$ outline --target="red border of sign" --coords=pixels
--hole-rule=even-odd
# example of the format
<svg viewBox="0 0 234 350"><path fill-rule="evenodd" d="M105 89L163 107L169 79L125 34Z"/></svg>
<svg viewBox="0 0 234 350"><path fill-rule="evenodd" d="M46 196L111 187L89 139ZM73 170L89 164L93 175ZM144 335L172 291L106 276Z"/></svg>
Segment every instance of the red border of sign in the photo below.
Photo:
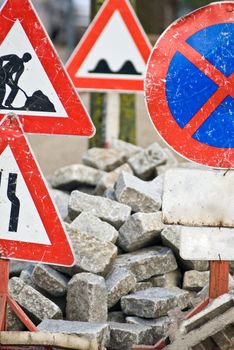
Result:
<svg viewBox="0 0 234 350"><path fill-rule="evenodd" d="M31 43L36 52L41 63L63 105L68 117L34 116L32 111L32 116L24 115L19 116L24 132L30 133L75 135L86 136L92 136L95 131L91 121L77 94L73 85L55 51L52 44L41 23L30 1L28 0L8 0L3 6L0 13L0 42L1 44L14 24L16 20L19 20ZM4 116L4 114L0 114L0 121Z"/></svg>
<svg viewBox="0 0 234 350"><path fill-rule="evenodd" d="M29 243L0 239L0 248L1 258L27 260L59 265L70 266L74 263L74 257L67 237L60 219L46 186L41 172L38 166L25 136L17 119L15 117L12 121L10 117L5 117L2 121L0 127L0 155L4 150L9 145L33 200L51 243L51 245L46 245L33 243Z"/></svg>
<svg viewBox="0 0 234 350"><path fill-rule="evenodd" d="M234 168L234 149L221 149L203 144L192 138L193 134L211 113L223 100L229 93L234 98L234 90L233 73L228 79L209 62L203 58L202 59L200 54L185 42L189 37L198 31L215 24L234 22L234 3L229 1L214 3L199 9L180 19L173 23L163 34L159 39L152 53L148 63L145 90L147 104L149 113L156 129L169 146L186 158L198 163L218 168ZM211 97L203 107L203 112L199 111L196 116L185 128L181 129L171 114L167 101L166 94L166 80L168 68L174 55L177 50L182 53L200 69L208 76L218 84L219 88L215 94Z"/></svg>
<svg viewBox="0 0 234 350"><path fill-rule="evenodd" d="M129 91L140 91L144 90L144 85L143 78L134 80L126 79L96 78L76 77L76 74L79 69L102 32L115 11L119 11L145 63L147 63L152 47L137 17L128 0L106 0L81 41L75 50L68 62L66 67L69 75L71 77L76 88L81 89L108 91L110 90Z"/></svg>

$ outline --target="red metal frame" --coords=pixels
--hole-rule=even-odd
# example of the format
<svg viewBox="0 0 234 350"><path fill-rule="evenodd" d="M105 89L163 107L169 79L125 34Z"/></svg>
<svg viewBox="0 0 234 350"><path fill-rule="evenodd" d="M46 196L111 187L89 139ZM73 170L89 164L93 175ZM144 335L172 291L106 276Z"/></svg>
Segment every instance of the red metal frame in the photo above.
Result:
<svg viewBox="0 0 234 350"><path fill-rule="evenodd" d="M9 267L10 263L9 260L6 260L0 259L0 282L1 280L0 287L0 331L6 331L7 329L6 319L7 313L7 305L11 306L10 307L27 328L29 331L33 332L37 332L38 330L37 328L28 317L25 313L9 294L8 292L9 272Z"/></svg>
<svg viewBox="0 0 234 350"><path fill-rule="evenodd" d="M218 297L228 292L229 272L229 262L225 261L210 261L210 278L209 297L196 306L193 310L186 315L185 320L188 319L202 311L209 303L209 302ZM140 345L132 347L132 350L161 350L166 346L165 339L161 339L159 342L152 346ZM234 350L233 348L229 350Z"/></svg>

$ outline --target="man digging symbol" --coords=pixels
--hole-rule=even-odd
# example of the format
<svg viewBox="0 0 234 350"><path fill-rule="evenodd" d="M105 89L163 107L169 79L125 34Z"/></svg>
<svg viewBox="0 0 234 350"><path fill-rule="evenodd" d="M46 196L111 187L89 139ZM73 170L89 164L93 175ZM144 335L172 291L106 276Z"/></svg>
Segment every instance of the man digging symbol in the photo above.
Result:
<svg viewBox="0 0 234 350"><path fill-rule="evenodd" d="M32 60L32 55L26 51L21 58L14 54L7 55L0 57L0 109L20 110L24 110L48 112L56 112L53 104L45 94L40 90L35 91L30 98L25 91L18 85L20 77L21 77L25 70L25 64L31 60ZM24 106L17 108L13 106L14 101L19 91L23 93L26 99ZM7 89L7 85L11 90L9 94L4 103L4 98L5 100Z"/></svg>
<svg viewBox="0 0 234 350"><path fill-rule="evenodd" d="M25 69L24 64L30 61L32 58L31 54L25 53L21 59L16 55L13 54L0 57L0 67L1 65L0 74L0 104L3 108L3 102L5 97L6 91L6 85L10 86L11 91L8 97L5 102L5 106L13 109L12 104L19 90L18 82ZM2 64L6 61L9 62L4 65Z"/></svg>

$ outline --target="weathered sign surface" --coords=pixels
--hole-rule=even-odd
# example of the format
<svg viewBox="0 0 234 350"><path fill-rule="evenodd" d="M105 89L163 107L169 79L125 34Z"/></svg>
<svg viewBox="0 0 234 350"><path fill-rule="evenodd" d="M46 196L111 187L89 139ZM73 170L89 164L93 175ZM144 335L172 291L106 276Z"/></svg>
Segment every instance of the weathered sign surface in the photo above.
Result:
<svg viewBox="0 0 234 350"><path fill-rule="evenodd" d="M234 168L234 83L233 62L234 52L234 1L224 1L211 4L195 11L186 16L179 19L168 28L160 38L153 50L148 64L146 82L146 96L149 113L156 129L162 137L173 149L186 158L212 167L223 168Z"/></svg>
<svg viewBox="0 0 234 350"><path fill-rule="evenodd" d="M44 181L42 175L23 132L21 125L16 117L7 117L1 121L0 128L0 199L0 211L1 215L0 226L0 250L1 258L35 261L59 265L72 265L74 260L72 251L62 224Z"/></svg>
<svg viewBox="0 0 234 350"><path fill-rule="evenodd" d="M133 91L144 91L144 85L143 81L145 76L146 64L150 54L151 46L138 19L131 6L128 0L106 0L103 6L92 23L71 57L67 65L67 70L75 85L79 89L84 89L108 91L114 90Z"/></svg>
<svg viewBox="0 0 234 350"><path fill-rule="evenodd" d="M28 0L7 0L0 11L0 120L8 113L13 112L18 115L22 124L24 132L50 134L65 134L87 136L91 136L94 132L94 128L85 109L82 104L63 66L56 54L52 44L39 19L30 1Z"/></svg>

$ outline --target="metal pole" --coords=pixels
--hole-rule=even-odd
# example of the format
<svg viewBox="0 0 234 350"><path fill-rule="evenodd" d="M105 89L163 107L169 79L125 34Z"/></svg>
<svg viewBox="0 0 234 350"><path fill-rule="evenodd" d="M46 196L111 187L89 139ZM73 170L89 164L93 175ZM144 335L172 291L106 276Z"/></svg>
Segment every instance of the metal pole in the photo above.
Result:
<svg viewBox="0 0 234 350"><path fill-rule="evenodd" d="M4 260L0 258L0 305L0 331L5 331L6 329L6 321L7 303L8 288L9 274L9 260Z"/></svg>

